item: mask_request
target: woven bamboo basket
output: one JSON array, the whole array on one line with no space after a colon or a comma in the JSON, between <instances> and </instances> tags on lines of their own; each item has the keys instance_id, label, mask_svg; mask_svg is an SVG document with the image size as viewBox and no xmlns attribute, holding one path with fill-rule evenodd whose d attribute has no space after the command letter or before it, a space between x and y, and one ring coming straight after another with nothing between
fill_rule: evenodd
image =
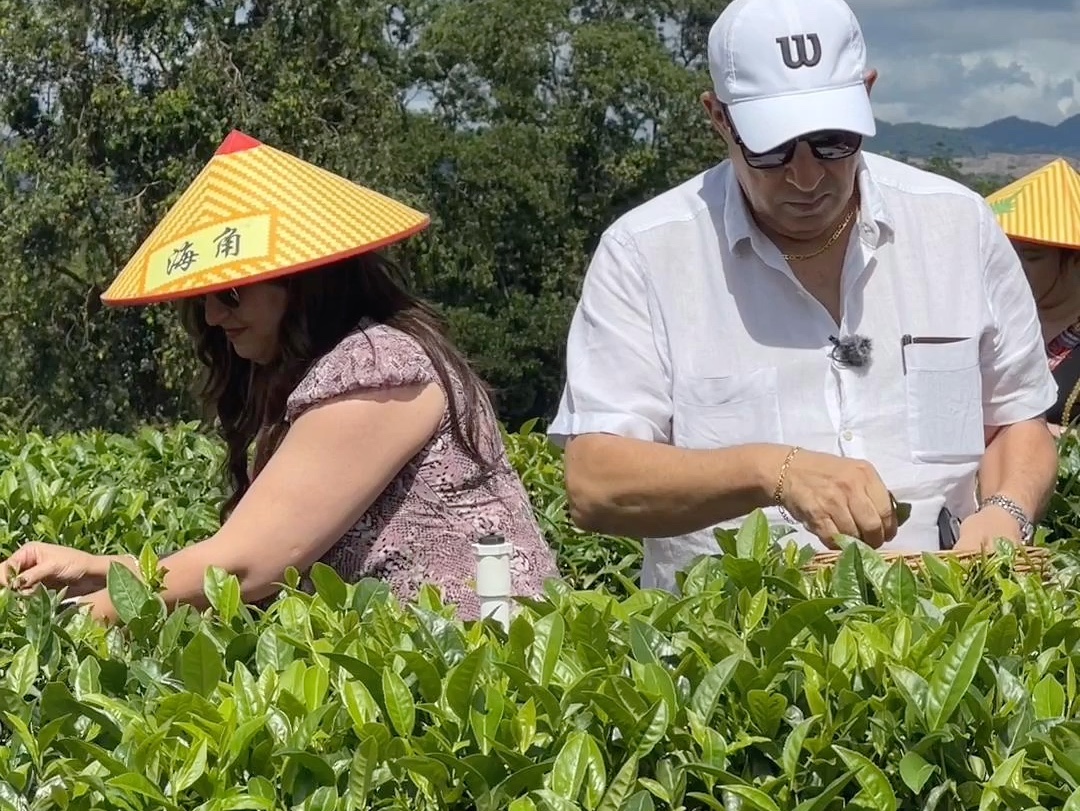
<instances>
[{"instance_id":1,"label":"woven bamboo basket","mask_svg":"<svg viewBox=\"0 0 1080 811\"><path fill-rule=\"evenodd\" d=\"M1011 571L1020 574L1035 574L1044 580L1052 571L1049 550L1044 547L1018 547L1010 564ZM880 551L876 553L890 565L897 560L901 560L912 569L922 570L925 566L922 551ZM930 552L936 557L945 561L954 560L963 565L988 557L988 553L977 551L958 551L946 550ZM837 549L816 554L804 567L810 571L818 571L835 565L839 560L842 552Z\"/></svg>"}]
</instances>

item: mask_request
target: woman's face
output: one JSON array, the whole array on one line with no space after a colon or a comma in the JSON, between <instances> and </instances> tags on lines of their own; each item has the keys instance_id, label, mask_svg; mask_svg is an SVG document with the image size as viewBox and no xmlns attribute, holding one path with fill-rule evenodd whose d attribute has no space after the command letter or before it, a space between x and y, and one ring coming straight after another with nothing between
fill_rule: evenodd
<instances>
[{"instance_id":1,"label":"woman's face","mask_svg":"<svg viewBox=\"0 0 1080 811\"><path fill-rule=\"evenodd\" d=\"M1033 293L1037 300L1046 294L1052 288L1062 269L1062 249L1056 247L1039 245L1015 241L1013 245L1019 257Z\"/></svg>"},{"instance_id":2,"label":"woman's face","mask_svg":"<svg viewBox=\"0 0 1080 811\"><path fill-rule=\"evenodd\" d=\"M258 364L268 364L275 360L279 351L280 326L287 307L288 295L286 286L270 282L265 282L205 295L205 320L209 326L222 329L237 355Z\"/></svg>"}]
</instances>

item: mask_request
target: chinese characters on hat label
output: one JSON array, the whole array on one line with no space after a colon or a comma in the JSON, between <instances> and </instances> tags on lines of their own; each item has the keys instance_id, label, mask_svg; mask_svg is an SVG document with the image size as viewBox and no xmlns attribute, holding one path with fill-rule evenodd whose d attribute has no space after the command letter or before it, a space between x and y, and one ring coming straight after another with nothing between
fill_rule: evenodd
<instances>
[{"instance_id":1,"label":"chinese characters on hat label","mask_svg":"<svg viewBox=\"0 0 1080 811\"><path fill-rule=\"evenodd\" d=\"M272 214L266 213L228 220L187 234L163 244L150 253L145 278L145 290L149 292L167 286L178 286L182 288L192 284L205 282L204 274L222 269L229 265L268 259L271 255L273 224Z\"/></svg>"}]
</instances>

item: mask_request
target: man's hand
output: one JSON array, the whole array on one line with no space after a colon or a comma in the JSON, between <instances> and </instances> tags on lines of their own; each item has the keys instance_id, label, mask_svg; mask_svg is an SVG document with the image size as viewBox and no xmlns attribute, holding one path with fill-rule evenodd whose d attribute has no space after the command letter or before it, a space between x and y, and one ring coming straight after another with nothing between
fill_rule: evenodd
<instances>
[{"instance_id":1,"label":"man's hand","mask_svg":"<svg viewBox=\"0 0 1080 811\"><path fill-rule=\"evenodd\" d=\"M783 490L783 505L791 515L831 548L837 548L833 537L840 533L859 539L875 549L895 537L898 524L893 500L873 465L863 460L850 459L801 449L792 460L786 474Z\"/></svg>"},{"instance_id":2,"label":"man's hand","mask_svg":"<svg viewBox=\"0 0 1080 811\"><path fill-rule=\"evenodd\" d=\"M1015 518L1003 509L995 505L990 504L971 515L961 523L960 534L954 549L958 552L980 551L993 552L995 542L1000 538L1004 538L1018 545L1022 543L1020 528Z\"/></svg>"}]
</instances>

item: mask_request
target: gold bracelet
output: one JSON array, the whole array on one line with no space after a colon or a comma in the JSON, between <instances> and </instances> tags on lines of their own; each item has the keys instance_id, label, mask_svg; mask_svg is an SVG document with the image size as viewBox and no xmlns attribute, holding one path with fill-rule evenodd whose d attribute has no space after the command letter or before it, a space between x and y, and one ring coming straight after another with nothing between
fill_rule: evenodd
<instances>
[{"instance_id":1,"label":"gold bracelet","mask_svg":"<svg viewBox=\"0 0 1080 811\"><path fill-rule=\"evenodd\" d=\"M799 446L794 446L787 455L781 467L773 495L774 502L783 509L783 504L784 486L787 472L793 459L801 449Z\"/></svg>"}]
</instances>

